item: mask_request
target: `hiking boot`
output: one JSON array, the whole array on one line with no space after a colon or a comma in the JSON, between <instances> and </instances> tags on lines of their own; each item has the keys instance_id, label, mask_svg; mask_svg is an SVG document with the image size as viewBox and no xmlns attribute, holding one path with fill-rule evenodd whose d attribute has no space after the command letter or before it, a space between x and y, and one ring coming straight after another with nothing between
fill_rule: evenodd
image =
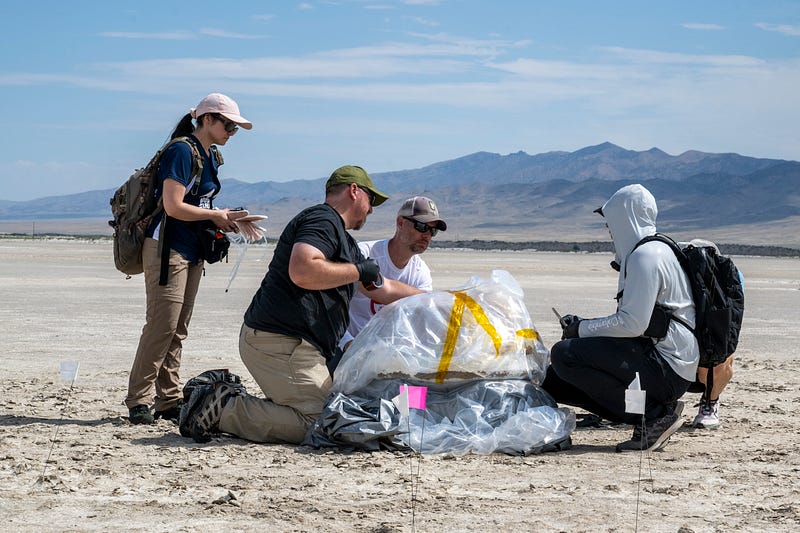
<instances>
[{"instance_id":1,"label":"hiking boot","mask_svg":"<svg viewBox=\"0 0 800 533\"><path fill-rule=\"evenodd\" d=\"M183 406L183 400L179 399L177 403L171 407L163 410L158 410L153 412L153 417L156 421L160 418L171 421L177 424L180 415L182 404Z\"/></svg>"},{"instance_id":2,"label":"hiking boot","mask_svg":"<svg viewBox=\"0 0 800 533\"><path fill-rule=\"evenodd\" d=\"M641 425L634 427L633 434L631 439L617 444L616 449L617 452L629 451L658 451L663 449L669 439L677 430L682 424L681 416L683 408L683 402L677 402L674 410L670 413L664 416L645 423L644 429Z\"/></svg>"},{"instance_id":3,"label":"hiking boot","mask_svg":"<svg viewBox=\"0 0 800 533\"><path fill-rule=\"evenodd\" d=\"M137 405L129 409L129 422L134 425L143 424L154 424L154 418L150 411L149 406L145 405Z\"/></svg>"},{"instance_id":4,"label":"hiking boot","mask_svg":"<svg viewBox=\"0 0 800 533\"><path fill-rule=\"evenodd\" d=\"M230 397L241 393L240 390L224 382L218 382L211 384L198 386L193 389L190 398L181 408L179 423L179 429L182 436L191 438L197 442L201 443L210 441L213 436L219 433L218 427L222 410Z\"/></svg>"},{"instance_id":5,"label":"hiking boot","mask_svg":"<svg viewBox=\"0 0 800 533\"><path fill-rule=\"evenodd\" d=\"M718 411L719 407L719 402L718 400L710 402L702 399L699 404L699 409L691 427L709 429L716 430L719 426L719 415Z\"/></svg>"}]
</instances>

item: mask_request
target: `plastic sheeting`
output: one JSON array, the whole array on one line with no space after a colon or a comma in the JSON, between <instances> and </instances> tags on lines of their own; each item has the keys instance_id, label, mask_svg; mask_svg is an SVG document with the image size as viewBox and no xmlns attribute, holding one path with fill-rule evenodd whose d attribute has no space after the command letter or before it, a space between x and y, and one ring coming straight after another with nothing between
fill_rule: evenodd
<instances>
[{"instance_id":1,"label":"plastic sheeting","mask_svg":"<svg viewBox=\"0 0 800 533\"><path fill-rule=\"evenodd\" d=\"M569 436L576 426L572 411L558 408L550 396L538 386L544 378L548 362L548 352L535 329L523 301L523 291L508 272L496 270L487 281L474 277L463 287L412 296L383 307L359 334L335 371L332 393L322 413L307 435L304 444L317 447L330 446L370 450L411 448L422 453L492 453L527 454L566 448L570 443ZM402 384L428 387L425 410L411 409L408 416L402 414L391 400L398 395Z\"/></svg>"},{"instance_id":2,"label":"plastic sheeting","mask_svg":"<svg viewBox=\"0 0 800 533\"><path fill-rule=\"evenodd\" d=\"M359 390L375 379L411 378L416 381L442 384L480 379L511 379L526 378L538 385L544 378L548 361L548 352L535 329L523 300L523 290L507 271L495 270L487 281L474 276L465 286L447 291L437 291L408 297L382 308L360 332L335 371L332 391L349 394Z\"/></svg>"},{"instance_id":3,"label":"plastic sheeting","mask_svg":"<svg viewBox=\"0 0 800 533\"><path fill-rule=\"evenodd\" d=\"M557 408L551 397L544 391L526 380L470 381L452 388L428 389L426 410L410 409L406 418L390 399L398 394L402 382L394 380L372 382L356 395L335 394L331 397L321 415L307 435L304 444L316 447L340 447L373 451L384 449L411 449L424 454L488 454L497 452L520 455L565 449L570 446L569 436L575 427L575 416L570 410Z\"/></svg>"}]
</instances>

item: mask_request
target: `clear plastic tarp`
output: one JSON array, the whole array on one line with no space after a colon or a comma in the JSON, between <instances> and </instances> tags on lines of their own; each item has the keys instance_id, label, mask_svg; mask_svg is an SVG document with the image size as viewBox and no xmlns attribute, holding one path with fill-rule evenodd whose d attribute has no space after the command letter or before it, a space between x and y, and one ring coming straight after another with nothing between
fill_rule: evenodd
<instances>
[{"instance_id":1,"label":"clear plastic tarp","mask_svg":"<svg viewBox=\"0 0 800 533\"><path fill-rule=\"evenodd\" d=\"M368 323L355 339L335 371L333 391L349 394L362 388L374 379L413 378L421 382L448 383L478 379L503 379L526 378L538 385L543 381L548 361L548 352L535 329L523 300L523 290L507 271L495 270L487 281L474 276L466 285L446 291L435 291L406 298L384 307Z\"/></svg>"},{"instance_id":2,"label":"clear plastic tarp","mask_svg":"<svg viewBox=\"0 0 800 533\"><path fill-rule=\"evenodd\" d=\"M359 334L335 370L332 393L322 414L307 435L305 444L315 446L334 446L374 450L408 448L425 453L494 453L526 454L567 447L575 424L574 413L558 408L550 396L538 386L544 377L548 362L548 352L534 327L523 301L523 290L507 271L495 270L487 281L474 277L463 287L412 296L383 307ZM428 387L426 409L411 409L406 416L393 401L403 384Z\"/></svg>"}]
</instances>

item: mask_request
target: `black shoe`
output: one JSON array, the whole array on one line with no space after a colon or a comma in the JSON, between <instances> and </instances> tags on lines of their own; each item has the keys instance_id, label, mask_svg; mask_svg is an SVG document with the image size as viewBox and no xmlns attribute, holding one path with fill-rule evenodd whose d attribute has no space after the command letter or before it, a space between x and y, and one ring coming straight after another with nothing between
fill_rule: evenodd
<instances>
[{"instance_id":1,"label":"black shoe","mask_svg":"<svg viewBox=\"0 0 800 533\"><path fill-rule=\"evenodd\" d=\"M141 424L154 424L154 419L153 414L151 414L149 406L145 405L138 405L129 409L129 422L136 425Z\"/></svg>"},{"instance_id":2,"label":"black shoe","mask_svg":"<svg viewBox=\"0 0 800 533\"><path fill-rule=\"evenodd\" d=\"M163 410L154 411L153 414L154 419L157 420L160 418L178 423L178 421L183 403L183 399L179 399L177 403L171 407Z\"/></svg>"},{"instance_id":3,"label":"black shoe","mask_svg":"<svg viewBox=\"0 0 800 533\"><path fill-rule=\"evenodd\" d=\"M616 445L616 452L631 451L658 451L663 449L666 445L670 437L681 427L682 423L681 415L684 406L683 402L677 402L675 409L670 413L662 417L646 423L643 430L641 426L634 427L632 438Z\"/></svg>"}]
</instances>

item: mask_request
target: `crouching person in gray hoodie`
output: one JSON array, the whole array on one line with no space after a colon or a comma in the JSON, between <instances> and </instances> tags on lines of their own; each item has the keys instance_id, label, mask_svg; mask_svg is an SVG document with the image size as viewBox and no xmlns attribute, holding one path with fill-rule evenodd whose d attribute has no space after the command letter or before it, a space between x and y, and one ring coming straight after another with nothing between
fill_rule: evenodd
<instances>
[{"instance_id":1,"label":"crouching person in gray hoodie","mask_svg":"<svg viewBox=\"0 0 800 533\"><path fill-rule=\"evenodd\" d=\"M619 273L616 312L606 317L585 320L573 314L562 317L563 338L551 348L551 363L542 387L560 403L576 406L614 422L635 425L632 438L617 445L616 451L662 449L670 437L681 425L682 403L677 401L694 381L699 358L698 344L692 332L673 321L656 321L663 309L694 327L695 312L689 280L670 247L663 242L653 241L635 247L641 239L656 233L657 204L651 193L640 184L622 187L596 212L604 217L613 241ZM638 373L646 398L644 425L641 415L625 412L625 392ZM663 331L652 333L659 325Z\"/></svg>"}]
</instances>

